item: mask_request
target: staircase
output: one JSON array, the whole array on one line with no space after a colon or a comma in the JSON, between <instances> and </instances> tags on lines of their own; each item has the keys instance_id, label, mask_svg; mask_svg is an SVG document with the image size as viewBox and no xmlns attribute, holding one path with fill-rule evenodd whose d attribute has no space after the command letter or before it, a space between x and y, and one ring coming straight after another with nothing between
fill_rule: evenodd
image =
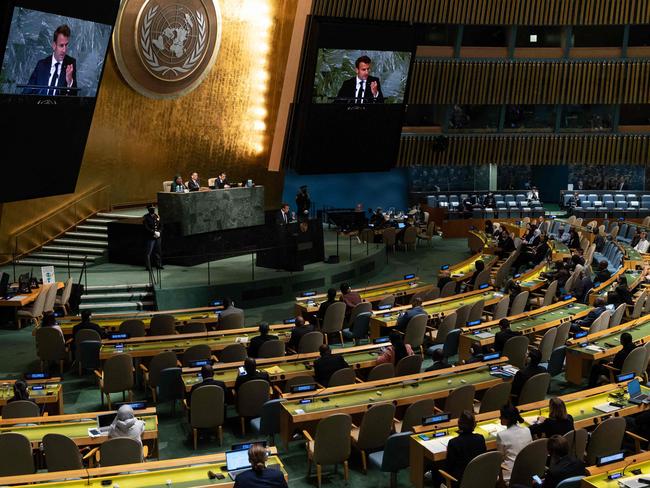
<instances>
[{"instance_id":1,"label":"staircase","mask_svg":"<svg viewBox=\"0 0 650 488\"><path fill-rule=\"evenodd\" d=\"M80 310L92 310L93 316L110 314L124 312L155 310L155 297L152 287L147 283L141 284L117 285L108 285L88 286L81 297Z\"/></svg>"},{"instance_id":2,"label":"staircase","mask_svg":"<svg viewBox=\"0 0 650 488\"><path fill-rule=\"evenodd\" d=\"M100 264L106 261L108 242L107 224L118 219L133 217L129 215L123 215L116 213L105 213L99 212L76 226L74 230L71 230L42 246L41 250L33 252L20 258L17 263L22 265L41 266L52 265L56 267L67 268L69 263L70 268L82 268L85 257L87 266L91 266L95 264Z\"/></svg>"}]
</instances>

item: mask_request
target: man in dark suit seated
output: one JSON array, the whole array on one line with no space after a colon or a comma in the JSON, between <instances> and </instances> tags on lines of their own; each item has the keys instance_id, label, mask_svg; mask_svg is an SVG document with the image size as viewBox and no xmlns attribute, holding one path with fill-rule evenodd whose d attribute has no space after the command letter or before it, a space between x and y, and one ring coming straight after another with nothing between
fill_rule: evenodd
<instances>
[{"instance_id":1,"label":"man in dark suit seated","mask_svg":"<svg viewBox=\"0 0 650 488\"><path fill-rule=\"evenodd\" d=\"M336 103L361 104L384 103L384 97L382 93L379 79L370 75L371 65L372 61L369 57L364 55L358 58L355 62L355 68L356 76L344 81L338 93L335 101Z\"/></svg>"},{"instance_id":2,"label":"man in dark suit seated","mask_svg":"<svg viewBox=\"0 0 650 488\"><path fill-rule=\"evenodd\" d=\"M38 61L27 84L32 85L55 87L58 89L47 89L25 88L23 93L28 94L51 95L77 95L77 90L67 90L64 88L77 88L76 67L76 59L67 55L71 32L69 26L64 24L57 27L53 34L52 47L53 51L52 55Z\"/></svg>"},{"instance_id":3,"label":"man in dark suit seated","mask_svg":"<svg viewBox=\"0 0 650 488\"><path fill-rule=\"evenodd\" d=\"M230 186L227 180L225 172L221 172L215 180L214 185L215 185L215 189L223 189L230 188Z\"/></svg>"},{"instance_id":4,"label":"man in dark suit seated","mask_svg":"<svg viewBox=\"0 0 650 488\"><path fill-rule=\"evenodd\" d=\"M188 396L190 401L193 393L199 388L203 386L214 385L219 387L223 389L225 398L226 389L226 385L221 381L214 379L214 374L213 367L208 364L201 366L201 373L202 381L193 385L190 391Z\"/></svg>"},{"instance_id":5,"label":"man in dark suit seated","mask_svg":"<svg viewBox=\"0 0 650 488\"><path fill-rule=\"evenodd\" d=\"M418 315L426 315L425 311L422 307L422 299L419 297L415 297L412 302L412 308L403 313L398 317L397 322L396 329L402 332L405 332L410 319Z\"/></svg>"},{"instance_id":6,"label":"man in dark suit seated","mask_svg":"<svg viewBox=\"0 0 650 488\"><path fill-rule=\"evenodd\" d=\"M272 340L277 340L278 336L269 334L270 328L268 322L260 322L259 329L260 335L252 338L248 347L248 356L253 358L257 358L259 354L259 350L262 345L266 342Z\"/></svg>"},{"instance_id":7,"label":"man in dark suit seated","mask_svg":"<svg viewBox=\"0 0 650 488\"><path fill-rule=\"evenodd\" d=\"M88 329L96 331L100 335L101 339L106 337L106 330L97 324L90 321L92 314L91 310L83 310L81 313L81 322L77 324L73 327L72 333L73 339L80 330Z\"/></svg>"},{"instance_id":8,"label":"man in dark suit seated","mask_svg":"<svg viewBox=\"0 0 650 488\"><path fill-rule=\"evenodd\" d=\"M554 435L548 440L547 447L548 454L551 458L550 466L544 476L542 484L533 483L533 488L556 488L561 481L577 476L584 476L586 473L584 463L573 456L569 454L570 447L567 439L558 435Z\"/></svg>"},{"instance_id":9,"label":"man in dark suit seated","mask_svg":"<svg viewBox=\"0 0 650 488\"><path fill-rule=\"evenodd\" d=\"M574 333L582 331L582 328L589 328L593 323L602 313L606 311L606 303L604 297L598 297L594 303L594 308L584 317L572 323L571 328L571 332Z\"/></svg>"},{"instance_id":10,"label":"man in dark suit seated","mask_svg":"<svg viewBox=\"0 0 650 488\"><path fill-rule=\"evenodd\" d=\"M187 185L190 192L197 191L201 190L200 189L200 183L197 172L193 172Z\"/></svg>"},{"instance_id":11,"label":"man in dark suit seated","mask_svg":"<svg viewBox=\"0 0 650 488\"><path fill-rule=\"evenodd\" d=\"M289 213L290 206L286 203L282 203L280 210L276 213L275 222L276 224L281 226L286 225L291 222L291 217Z\"/></svg>"},{"instance_id":12,"label":"man in dark suit seated","mask_svg":"<svg viewBox=\"0 0 650 488\"><path fill-rule=\"evenodd\" d=\"M297 352L299 347L300 341L307 333L314 331L314 327L310 323L306 322L302 316L297 316L295 320L295 325L291 332L291 336L288 345L291 349Z\"/></svg>"},{"instance_id":13,"label":"man in dark suit seated","mask_svg":"<svg viewBox=\"0 0 650 488\"><path fill-rule=\"evenodd\" d=\"M608 380L607 376L609 371L605 366L606 363L616 369L621 370L625 360L631 351L638 347L634 344L632 335L628 332L623 332L620 337L620 343L623 348L615 354L614 359L610 362L603 360L593 365L591 370L588 384L590 388L598 386L599 382Z\"/></svg>"},{"instance_id":14,"label":"man in dark suit seated","mask_svg":"<svg viewBox=\"0 0 650 488\"><path fill-rule=\"evenodd\" d=\"M223 301L223 305L224 309L220 312L219 317L219 321L223 320L228 316L235 314L242 314L242 320L243 322L244 311L241 309L234 306L234 302L229 298L225 298Z\"/></svg>"},{"instance_id":15,"label":"man in dark suit seated","mask_svg":"<svg viewBox=\"0 0 650 488\"><path fill-rule=\"evenodd\" d=\"M432 357L433 361L432 365L428 367L425 371L428 372L437 370L441 369L445 369L450 367L445 358L444 353L442 348L433 350L433 355Z\"/></svg>"},{"instance_id":16,"label":"man in dark suit seated","mask_svg":"<svg viewBox=\"0 0 650 488\"><path fill-rule=\"evenodd\" d=\"M341 354L333 355L328 344L323 344L319 347L320 357L314 363L314 368L315 378L318 383L326 387L329 385L330 377L337 371L349 367L349 366Z\"/></svg>"},{"instance_id":17,"label":"man in dark suit seated","mask_svg":"<svg viewBox=\"0 0 650 488\"><path fill-rule=\"evenodd\" d=\"M516 332L512 331L510 327L510 321L506 318L502 318L499 323L500 331L495 334L495 338L494 349L498 352L502 352L504 346L507 341L511 338L520 335Z\"/></svg>"},{"instance_id":18,"label":"man in dark suit seated","mask_svg":"<svg viewBox=\"0 0 650 488\"><path fill-rule=\"evenodd\" d=\"M237 378L235 384L235 391L237 392L242 385L249 381L257 379L261 379L266 381L270 383L270 379L268 373L264 371L260 371L256 369L256 363L255 359L250 357L245 359L244 364L244 373L241 373Z\"/></svg>"},{"instance_id":19,"label":"man in dark suit seated","mask_svg":"<svg viewBox=\"0 0 650 488\"><path fill-rule=\"evenodd\" d=\"M518 396L520 393L526 381L537 374L547 372L546 368L540 366L541 358L541 352L537 349L531 349L528 354L528 364L516 373L512 383L512 395Z\"/></svg>"}]
</instances>

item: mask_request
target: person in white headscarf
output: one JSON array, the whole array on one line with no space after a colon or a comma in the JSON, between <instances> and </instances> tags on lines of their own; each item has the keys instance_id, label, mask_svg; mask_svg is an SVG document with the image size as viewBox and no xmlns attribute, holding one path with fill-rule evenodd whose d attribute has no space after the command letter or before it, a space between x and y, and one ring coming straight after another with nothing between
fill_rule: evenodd
<instances>
[{"instance_id":1,"label":"person in white headscarf","mask_svg":"<svg viewBox=\"0 0 650 488\"><path fill-rule=\"evenodd\" d=\"M116 416L109 429L108 434L108 438L128 437L138 442L142 447L142 442L141 437L145 428L145 422L135 417L133 409L128 405L124 405L119 408Z\"/></svg>"}]
</instances>

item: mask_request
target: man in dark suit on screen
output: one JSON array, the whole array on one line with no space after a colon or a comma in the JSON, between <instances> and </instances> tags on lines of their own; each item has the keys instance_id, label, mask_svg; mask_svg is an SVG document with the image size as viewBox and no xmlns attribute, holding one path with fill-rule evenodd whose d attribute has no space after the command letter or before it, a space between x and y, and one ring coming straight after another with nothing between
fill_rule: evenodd
<instances>
[{"instance_id":1,"label":"man in dark suit on screen","mask_svg":"<svg viewBox=\"0 0 650 488\"><path fill-rule=\"evenodd\" d=\"M29 88L25 89L23 93L31 94L50 95L77 95L77 90L66 90L65 88L77 88L76 67L76 59L68 56L67 53L71 32L69 26L65 25L58 26L53 35L53 40L52 44L53 54L43 59L39 60L27 84L54 87L50 89L45 88L39 89Z\"/></svg>"},{"instance_id":2,"label":"man in dark suit on screen","mask_svg":"<svg viewBox=\"0 0 650 488\"><path fill-rule=\"evenodd\" d=\"M335 102L338 103L358 104L379 103L384 103L384 98L382 93L379 79L370 75L371 65L371 59L365 55L358 58L355 63L356 76L345 81L342 85L337 95Z\"/></svg>"}]
</instances>

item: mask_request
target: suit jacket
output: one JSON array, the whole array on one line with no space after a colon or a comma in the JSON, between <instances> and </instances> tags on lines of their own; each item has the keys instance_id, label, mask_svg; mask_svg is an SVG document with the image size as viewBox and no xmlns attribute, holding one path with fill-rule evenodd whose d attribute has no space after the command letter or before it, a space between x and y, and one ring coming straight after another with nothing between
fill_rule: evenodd
<instances>
[{"instance_id":1,"label":"suit jacket","mask_svg":"<svg viewBox=\"0 0 650 488\"><path fill-rule=\"evenodd\" d=\"M243 472L236 477L234 488L285 488L288 486L283 474L279 469L267 468L260 472L256 472L251 469Z\"/></svg>"},{"instance_id":2,"label":"suit jacket","mask_svg":"<svg viewBox=\"0 0 650 488\"><path fill-rule=\"evenodd\" d=\"M80 322L73 327L72 333L73 339L80 330L88 329L96 331L100 335L101 339L106 337L106 330L97 324L92 322Z\"/></svg>"},{"instance_id":3,"label":"suit jacket","mask_svg":"<svg viewBox=\"0 0 650 488\"><path fill-rule=\"evenodd\" d=\"M456 437L450 440L447 447L446 468L447 472L453 476L460 482L464 472L469 462L479 455L486 452L486 446L484 437L480 434L463 432Z\"/></svg>"},{"instance_id":4,"label":"suit jacket","mask_svg":"<svg viewBox=\"0 0 650 488\"><path fill-rule=\"evenodd\" d=\"M143 224L145 228L147 235L148 239L155 239L154 232L162 230L162 224L160 219L157 214L152 215L148 213L143 216Z\"/></svg>"},{"instance_id":5,"label":"suit jacket","mask_svg":"<svg viewBox=\"0 0 650 488\"><path fill-rule=\"evenodd\" d=\"M223 180L218 177L215 180L215 188L218 189L224 189L225 187L228 183L227 179L223 179Z\"/></svg>"},{"instance_id":6,"label":"suit jacket","mask_svg":"<svg viewBox=\"0 0 650 488\"><path fill-rule=\"evenodd\" d=\"M235 384L235 392L244 384L249 381L257 379L261 379L270 382L269 376L267 372L263 371L256 370L256 372L252 374L240 375L237 378Z\"/></svg>"},{"instance_id":7,"label":"suit jacket","mask_svg":"<svg viewBox=\"0 0 650 488\"><path fill-rule=\"evenodd\" d=\"M52 55L38 61L29 79L28 84L33 85L49 85L50 74L52 63ZM59 69L59 74L56 85L58 87L67 87L67 83L65 73L68 65L73 65L73 80L71 88L77 88L77 74L76 59L66 55L65 56ZM31 94L48 95L49 89L24 89L23 94ZM51 95L77 95L77 91L63 90L57 90L57 92Z\"/></svg>"},{"instance_id":8,"label":"suit jacket","mask_svg":"<svg viewBox=\"0 0 650 488\"><path fill-rule=\"evenodd\" d=\"M291 336L288 345L292 350L298 351L298 347L301 339L305 335L310 332L314 331L314 326L310 324L305 324L304 326L294 327L291 332Z\"/></svg>"},{"instance_id":9,"label":"suit jacket","mask_svg":"<svg viewBox=\"0 0 650 488\"><path fill-rule=\"evenodd\" d=\"M262 345L266 342L272 340L277 340L278 336L273 335L269 335L263 336L260 335L252 338L248 347L248 356L254 358L258 357L259 350Z\"/></svg>"},{"instance_id":10,"label":"suit jacket","mask_svg":"<svg viewBox=\"0 0 650 488\"><path fill-rule=\"evenodd\" d=\"M509 329L508 330L499 332L495 334L495 342L494 347L495 351L501 352L505 344L510 338L518 336L519 334Z\"/></svg>"},{"instance_id":11,"label":"suit jacket","mask_svg":"<svg viewBox=\"0 0 650 488\"><path fill-rule=\"evenodd\" d=\"M364 97L363 98L364 103L384 103L384 97L381 88L380 82L378 78L369 75L365 85ZM357 80L356 76L343 82L343 83L336 97L336 103L356 104L356 90ZM374 98L370 86L373 81L377 81L378 91L378 96Z\"/></svg>"},{"instance_id":12,"label":"suit jacket","mask_svg":"<svg viewBox=\"0 0 650 488\"><path fill-rule=\"evenodd\" d=\"M221 311L221 312L219 316L221 321L222 320L227 316L235 314L239 314L244 315L244 311L242 309L235 307L232 305L227 308Z\"/></svg>"},{"instance_id":13,"label":"suit jacket","mask_svg":"<svg viewBox=\"0 0 650 488\"><path fill-rule=\"evenodd\" d=\"M191 179L188 182L188 189L191 191L199 191L200 187L200 182L198 179L195 183L195 181Z\"/></svg>"},{"instance_id":14,"label":"suit jacket","mask_svg":"<svg viewBox=\"0 0 650 488\"><path fill-rule=\"evenodd\" d=\"M585 475L585 467L584 463L570 455L568 455L561 458L555 463L550 466L543 481L542 488L556 488L559 483L564 480L576 476L581 476Z\"/></svg>"},{"instance_id":15,"label":"suit jacket","mask_svg":"<svg viewBox=\"0 0 650 488\"><path fill-rule=\"evenodd\" d=\"M330 355L322 356L314 362L314 368L315 378L318 383L326 387L329 385L329 381L331 377L336 371L349 367L348 363L345 360L342 355L338 354L328 354Z\"/></svg>"},{"instance_id":16,"label":"suit jacket","mask_svg":"<svg viewBox=\"0 0 650 488\"><path fill-rule=\"evenodd\" d=\"M536 374L543 373L547 372L546 368L539 366L534 366L530 365L522 369L517 372L513 380L512 387L511 391L513 395L519 395L526 381Z\"/></svg>"},{"instance_id":17,"label":"suit jacket","mask_svg":"<svg viewBox=\"0 0 650 488\"><path fill-rule=\"evenodd\" d=\"M574 422L572 416L568 414L567 419L561 420L560 419L548 418L543 422L538 424L534 424L529 427L532 435L539 436L543 434L547 439L554 435L558 435L562 436L571 431L574 430Z\"/></svg>"},{"instance_id":18,"label":"suit jacket","mask_svg":"<svg viewBox=\"0 0 650 488\"><path fill-rule=\"evenodd\" d=\"M410 319L418 315L427 314L422 307L418 306L408 310L400 316L398 317L397 322L396 329L405 332Z\"/></svg>"},{"instance_id":19,"label":"suit jacket","mask_svg":"<svg viewBox=\"0 0 650 488\"><path fill-rule=\"evenodd\" d=\"M280 210L276 213L275 222L278 225L285 225L289 223L291 219L290 214L287 212L285 221L285 213Z\"/></svg>"},{"instance_id":20,"label":"suit jacket","mask_svg":"<svg viewBox=\"0 0 650 488\"><path fill-rule=\"evenodd\" d=\"M218 386L223 389L224 393L224 402L225 400L225 393L227 392L226 385L222 381L216 380L212 378L206 378L200 383L193 385L190 391L189 396L189 400L191 401L191 397L195 390L203 386L208 386L213 385ZM191 402L190 406L191 408Z\"/></svg>"},{"instance_id":21,"label":"suit jacket","mask_svg":"<svg viewBox=\"0 0 650 488\"><path fill-rule=\"evenodd\" d=\"M590 327L593 323L606 309L605 307L598 307L590 311L587 316L575 322L580 326L583 327Z\"/></svg>"}]
</instances>

